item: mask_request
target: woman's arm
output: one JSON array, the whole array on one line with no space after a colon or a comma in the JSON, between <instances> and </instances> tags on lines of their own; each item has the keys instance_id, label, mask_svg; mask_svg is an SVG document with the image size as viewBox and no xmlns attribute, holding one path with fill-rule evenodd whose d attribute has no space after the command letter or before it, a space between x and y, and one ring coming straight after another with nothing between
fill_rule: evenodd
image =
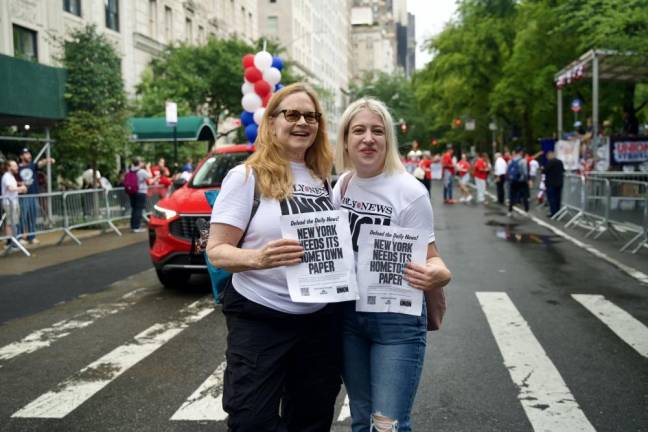
<instances>
[{"instance_id":1,"label":"woman's arm","mask_svg":"<svg viewBox=\"0 0 648 432\"><path fill-rule=\"evenodd\" d=\"M407 266L404 272L405 278L412 287L426 291L427 290L442 288L450 282L452 276L450 272L440 256L434 242L430 242L428 247L426 264L420 265L410 262Z\"/></svg>"},{"instance_id":2,"label":"woman's arm","mask_svg":"<svg viewBox=\"0 0 648 432\"><path fill-rule=\"evenodd\" d=\"M243 234L242 230L231 225L216 223L211 225L206 251L210 261L217 267L233 273L251 270L257 270L299 264L305 251L297 240L281 239L271 241L267 243L260 249L242 249L237 246Z\"/></svg>"}]
</instances>

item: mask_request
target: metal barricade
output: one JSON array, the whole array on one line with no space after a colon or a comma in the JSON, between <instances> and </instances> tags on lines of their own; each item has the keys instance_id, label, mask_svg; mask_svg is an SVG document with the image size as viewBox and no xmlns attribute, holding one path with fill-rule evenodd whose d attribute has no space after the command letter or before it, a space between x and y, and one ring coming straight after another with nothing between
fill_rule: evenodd
<instances>
[{"instance_id":1,"label":"metal barricade","mask_svg":"<svg viewBox=\"0 0 648 432\"><path fill-rule=\"evenodd\" d=\"M575 217L581 214L582 210L584 207L583 198L584 186L584 179L583 177L571 174L566 174L564 177L561 198L562 206L551 219L559 221L566 217L570 217L570 220Z\"/></svg>"},{"instance_id":2,"label":"metal barricade","mask_svg":"<svg viewBox=\"0 0 648 432\"><path fill-rule=\"evenodd\" d=\"M630 252L637 253L644 245L648 245L648 182L625 180L611 180L611 217L615 222L619 221L624 227L637 232L635 236L623 245L620 251L625 251L636 243L636 245Z\"/></svg>"},{"instance_id":3,"label":"metal barricade","mask_svg":"<svg viewBox=\"0 0 648 432\"><path fill-rule=\"evenodd\" d=\"M130 198L123 187L113 188L106 191L109 219L111 221L129 219L131 215L131 205Z\"/></svg>"},{"instance_id":4,"label":"metal barricade","mask_svg":"<svg viewBox=\"0 0 648 432\"><path fill-rule=\"evenodd\" d=\"M60 244L64 239L66 235L72 238L77 244L81 244L80 240L70 231L73 229L106 224L112 230L117 234L121 236L121 233L109 218L109 211L107 194L105 189L89 189L85 190L64 192L63 195L65 223L64 234L59 241Z\"/></svg>"}]
</instances>

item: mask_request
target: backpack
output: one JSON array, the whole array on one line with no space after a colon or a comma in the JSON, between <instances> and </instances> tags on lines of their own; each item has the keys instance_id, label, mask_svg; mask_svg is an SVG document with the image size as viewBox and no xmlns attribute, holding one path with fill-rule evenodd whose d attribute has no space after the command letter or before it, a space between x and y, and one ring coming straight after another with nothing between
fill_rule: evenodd
<instances>
[{"instance_id":1,"label":"backpack","mask_svg":"<svg viewBox=\"0 0 648 432\"><path fill-rule=\"evenodd\" d=\"M512 182L522 182L526 180L524 173L520 166L520 162L525 162L523 158L518 160L512 160L509 164L507 168L507 178Z\"/></svg>"},{"instance_id":2,"label":"backpack","mask_svg":"<svg viewBox=\"0 0 648 432\"><path fill-rule=\"evenodd\" d=\"M226 289L231 283L232 273L214 266L210 261L207 255L206 250L207 243L209 236L210 223L206 219L200 218L195 222L194 231L192 237L191 255L203 255L211 283L214 300L215 304L222 304L224 295ZM245 230L237 246L241 247L246 235L251 221L257 211L260 204L260 193L255 182L253 203L250 216ZM205 192L205 197L212 208L219 191L215 190Z\"/></svg>"},{"instance_id":3,"label":"backpack","mask_svg":"<svg viewBox=\"0 0 648 432\"><path fill-rule=\"evenodd\" d=\"M125 191L128 195L133 195L137 193L139 189L139 182L137 174L137 171L129 170L124 177L123 183Z\"/></svg>"}]
</instances>

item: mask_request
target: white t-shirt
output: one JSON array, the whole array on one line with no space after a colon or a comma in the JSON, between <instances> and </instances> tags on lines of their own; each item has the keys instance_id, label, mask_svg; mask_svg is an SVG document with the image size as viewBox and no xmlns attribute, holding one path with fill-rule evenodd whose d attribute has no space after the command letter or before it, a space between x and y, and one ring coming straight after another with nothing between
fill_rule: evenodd
<instances>
[{"instance_id":1,"label":"white t-shirt","mask_svg":"<svg viewBox=\"0 0 648 432\"><path fill-rule=\"evenodd\" d=\"M533 159L532 159L529 164L529 176L532 177L536 177L539 167L539 163L537 160Z\"/></svg>"},{"instance_id":2,"label":"white t-shirt","mask_svg":"<svg viewBox=\"0 0 648 432\"><path fill-rule=\"evenodd\" d=\"M383 174L370 178L361 178L354 174L348 184L344 199L341 199L341 187L349 173L342 174L333 191L333 205L348 211L354 251L357 252L357 242L361 225L368 224L393 226L423 230L430 233L429 242L435 242L433 212L428 193L424 186L417 179L405 172L393 174Z\"/></svg>"},{"instance_id":3,"label":"white t-shirt","mask_svg":"<svg viewBox=\"0 0 648 432\"><path fill-rule=\"evenodd\" d=\"M507 169L507 164L504 158L500 156L496 160L494 170L494 174L495 176L499 176L506 175Z\"/></svg>"},{"instance_id":4,"label":"white t-shirt","mask_svg":"<svg viewBox=\"0 0 648 432\"><path fill-rule=\"evenodd\" d=\"M1 182L1 194L4 198L4 202L18 202L18 192L14 190L15 191L10 191L10 188L17 189L17 182L13 174L9 170L3 174Z\"/></svg>"},{"instance_id":5,"label":"white t-shirt","mask_svg":"<svg viewBox=\"0 0 648 432\"><path fill-rule=\"evenodd\" d=\"M313 176L305 164L291 163L293 179L293 194L291 198L283 201L262 197L255 215L250 222L247 234L241 246L244 250L261 248L270 241L282 238L279 216L334 210L328 191L321 180ZM288 289L285 266L271 269L245 271L233 274L232 284L237 292L251 301L284 313L297 314L313 313L323 308L326 304L316 303L296 303L291 300ZM243 165L231 169L223 181L221 190L214 204L210 223L221 223L234 226L244 231L249 221L253 203L255 178L254 173Z\"/></svg>"}]
</instances>

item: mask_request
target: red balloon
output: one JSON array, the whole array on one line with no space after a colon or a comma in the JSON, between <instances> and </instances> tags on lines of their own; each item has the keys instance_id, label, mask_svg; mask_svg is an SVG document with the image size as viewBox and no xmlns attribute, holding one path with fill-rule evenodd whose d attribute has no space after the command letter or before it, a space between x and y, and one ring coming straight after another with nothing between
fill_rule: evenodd
<instances>
[{"instance_id":1,"label":"red balloon","mask_svg":"<svg viewBox=\"0 0 648 432\"><path fill-rule=\"evenodd\" d=\"M254 54L247 54L242 57L242 62L244 69L255 66L254 65Z\"/></svg>"},{"instance_id":2,"label":"red balloon","mask_svg":"<svg viewBox=\"0 0 648 432\"><path fill-rule=\"evenodd\" d=\"M271 88L270 84L266 81L263 80L259 80L254 84L255 92L262 98L271 92Z\"/></svg>"},{"instance_id":3,"label":"red balloon","mask_svg":"<svg viewBox=\"0 0 648 432\"><path fill-rule=\"evenodd\" d=\"M272 96L272 94L273 93L269 92L264 96L263 95L262 102L262 106L265 107L267 106L269 101Z\"/></svg>"},{"instance_id":4,"label":"red balloon","mask_svg":"<svg viewBox=\"0 0 648 432\"><path fill-rule=\"evenodd\" d=\"M245 69L244 75L247 80L252 83L254 83L262 79L262 72L256 68L254 67L249 67Z\"/></svg>"}]
</instances>

